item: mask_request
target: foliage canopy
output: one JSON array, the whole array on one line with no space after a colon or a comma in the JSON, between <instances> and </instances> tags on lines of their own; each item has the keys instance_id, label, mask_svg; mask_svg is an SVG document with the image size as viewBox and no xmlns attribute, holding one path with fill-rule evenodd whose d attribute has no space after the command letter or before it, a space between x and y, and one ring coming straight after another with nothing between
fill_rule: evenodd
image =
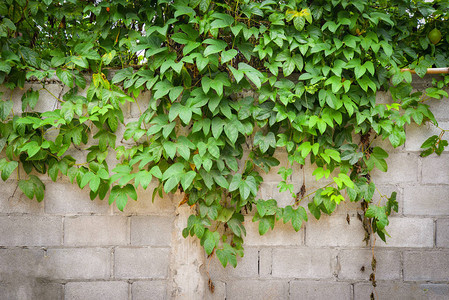
<instances>
[{"instance_id":1,"label":"foliage canopy","mask_svg":"<svg viewBox=\"0 0 449 300\"><path fill-rule=\"evenodd\" d=\"M124 0L97 1L89 0L6 0L0 3L0 84L10 89L23 88L27 80L39 81L44 87L38 90L31 88L23 94L21 111L14 111L12 99L4 98L0 103L0 148L7 156L0 160L1 177L5 181L20 165L26 172L26 178L19 178L19 187L30 198L43 199L45 186L32 170L47 174L55 181L61 172L81 187L90 189L91 198L104 199L109 194L109 201L123 210L129 198L136 200L138 185L145 189L156 179L159 184L154 193L173 192L179 189L185 193L183 204L196 205L196 214L190 216L182 235L198 236L208 255L215 253L224 266L237 264L237 255L242 255L245 232L243 212L255 209L253 221L258 222L260 235L266 233L279 220L290 222L296 231L308 217L305 206L315 218L332 213L342 200L360 201L371 221L372 230L385 240L388 216L398 209L394 193L384 204L372 203L375 187L368 173L375 168L386 172L388 152L379 147L371 147L375 138L388 139L395 148L405 142L404 126L411 123L436 122L425 100L447 96L443 88L449 81L447 77L422 93L411 90L411 72L400 72L400 68L408 67L423 77L428 67L447 67L449 59L449 1L426 2L419 0L367 1L330 0L298 1ZM279 191L292 194L291 205L279 208L276 201L256 199L262 179L260 173L280 164L273 155L277 148L288 152L289 166L280 168ZM327 184L312 194L307 205L300 205L309 199L304 185L296 194L291 179L293 164L305 165L308 160L313 166L315 179L328 178ZM126 124L124 139L134 141L131 147L117 146L117 128L125 122L123 110L125 102L133 102L145 90L152 91L139 119ZM35 112L40 93L55 75L69 90L62 98L56 97L61 104L55 111ZM447 143L439 135L426 140L424 155L441 152ZM72 146L86 148L86 161L78 162L66 152ZM377 105L375 94L381 90L390 91L395 103ZM111 170L105 159L109 151L115 154L120 163ZM57 134L52 139L48 133L55 130Z\"/></svg>"}]
</instances>

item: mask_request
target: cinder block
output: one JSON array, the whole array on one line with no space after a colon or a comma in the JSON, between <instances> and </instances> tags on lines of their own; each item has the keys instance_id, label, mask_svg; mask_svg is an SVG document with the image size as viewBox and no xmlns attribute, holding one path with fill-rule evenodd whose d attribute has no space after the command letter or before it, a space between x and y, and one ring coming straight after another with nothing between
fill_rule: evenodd
<instances>
[{"instance_id":1,"label":"cinder block","mask_svg":"<svg viewBox=\"0 0 449 300\"><path fill-rule=\"evenodd\" d=\"M424 293L427 298L427 299L436 300L436 299L440 300L447 299L449 296L449 284L420 284L420 288Z\"/></svg>"},{"instance_id":2,"label":"cinder block","mask_svg":"<svg viewBox=\"0 0 449 300\"><path fill-rule=\"evenodd\" d=\"M109 210L109 206L107 200L103 201L96 199L94 201L90 200L88 189L81 190L76 184L64 183L51 183L46 185L45 200L45 212L49 214L58 214L62 215L71 214L106 214Z\"/></svg>"},{"instance_id":3,"label":"cinder block","mask_svg":"<svg viewBox=\"0 0 449 300\"><path fill-rule=\"evenodd\" d=\"M314 300L327 299L351 299L352 292L350 283L343 282L327 281L299 281L295 280L290 282L290 299Z\"/></svg>"},{"instance_id":4,"label":"cinder block","mask_svg":"<svg viewBox=\"0 0 449 300\"><path fill-rule=\"evenodd\" d=\"M348 224L346 217L337 215L333 216L323 216L318 220L312 217L307 224L306 245L311 246L342 246L363 247L367 245L364 241L365 233L361 224L355 217Z\"/></svg>"},{"instance_id":5,"label":"cinder block","mask_svg":"<svg viewBox=\"0 0 449 300\"><path fill-rule=\"evenodd\" d=\"M435 117L439 122L444 121L448 121L449 119L449 105L447 105L448 101L447 102L448 98L444 98L439 100L437 99L432 99L426 102L430 107L431 110Z\"/></svg>"},{"instance_id":6,"label":"cinder block","mask_svg":"<svg viewBox=\"0 0 449 300\"><path fill-rule=\"evenodd\" d=\"M234 300L263 299L287 299L288 295L288 282L284 281L272 280L252 280L248 279L248 280L231 281L226 284L226 299Z\"/></svg>"},{"instance_id":7,"label":"cinder block","mask_svg":"<svg viewBox=\"0 0 449 300\"><path fill-rule=\"evenodd\" d=\"M45 90L39 90L39 99L33 111L39 112L52 111L59 108L59 101L48 92ZM22 95L26 92L31 88L36 91L42 88L42 84L32 83L26 83L23 89L15 89L12 95L12 99L14 103L14 111L16 114L22 112ZM62 97L65 92L67 92L68 88L62 85L54 84L50 84L45 86L51 93L57 97Z\"/></svg>"},{"instance_id":8,"label":"cinder block","mask_svg":"<svg viewBox=\"0 0 449 300\"><path fill-rule=\"evenodd\" d=\"M21 280L17 280L14 278L28 278L30 281L33 278L45 278L47 273L44 264L44 250L39 250L23 248L5 249L0 249L0 282L8 282L17 283Z\"/></svg>"},{"instance_id":9,"label":"cinder block","mask_svg":"<svg viewBox=\"0 0 449 300\"><path fill-rule=\"evenodd\" d=\"M73 217L66 217L64 221L64 244L72 246L95 246L118 245L125 245L129 243L127 217L115 216L75 216Z\"/></svg>"},{"instance_id":10,"label":"cinder block","mask_svg":"<svg viewBox=\"0 0 449 300\"><path fill-rule=\"evenodd\" d=\"M13 281L5 282L0 282L1 299L16 299L20 300L31 299L48 299L63 300L63 288L62 284L56 283L48 282L41 278L26 277L20 276L20 277L13 278L17 280Z\"/></svg>"},{"instance_id":11,"label":"cinder block","mask_svg":"<svg viewBox=\"0 0 449 300\"><path fill-rule=\"evenodd\" d=\"M110 263L111 252L109 249L99 248L89 248L85 249L75 248L70 249L49 249L46 253L44 260L45 269L48 277L56 279L109 279L111 274Z\"/></svg>"},{"instance_id":12,"label":"cinder block","mask_svg":"<svg viewBox=\"0 0 449 300\"><path fill-rule=\"evenodd\" d=\"M167 278L170 260L170 249L166 248L153 248L149 247L141 248L128 248L120 247L115 249L115 253L114 257L115 261L114 266L115 278L136 279L145 279L150 278L159 279L163 279Z\"/></svg>"},{"instance_id":13,"label":"cinder block","mask_svg":"<svg viewBox=\"0 0 449 300\"><path fill-rule=\"evenodd\" d=\"M15 277L38 278L45 279L47 282L53 280L84 279L92 280L97 279L106 279L110 277L110 251L106 249L50 249L46 251L42 250L17 248L13 249L0 249L0 282L7 282L11 276Z\"/></svg>"},{"instance_id":14,"label":"cinder block","mask_svg":"<svg viewBox=\"0 0 449 300\"><path fill-rule=\"evenodd\" d=\"M400 300L419 299L434 300L438 299L441 300L446 299L449 294L448 285L440 284L424 284L396 282L377 282L376 291L378 299L389 299ZM374 293L373 286L369 283L356 283L354 287L354 300L370 299L371 293Z\"/></svg>"},{"instance_id":15,"label":"cinder block","mask_svg":"<svg viewBox=\"0 0 449 300\"><path fill-rule=\"evenodd\" d=\"M354 222L358 221L357 216L357 212L361 212L361 203L359 202L351 202L348 198L344 201L340 202L340 203L332 214L332 216L338 215L342 215L347 218L348 214L350 222ZM312 216L314 215L309 215L310 220L311 219L316 219ZM306 210L308 210L307 207Z\"/></svg>"},{"instance_id":16,"label":"cinder block","mask_svg":"<svg viewBox=\"0 0 449 300\"><path fill-rule=\"evenodd\" d=\"M436 186L420 185L422 186L408 186L404 188L404 204L403 211L405 215L425 215L430 216L445 215L449 215L449 186L444 185Z\"/></svg>"},{"instance_id":17,"label":"cinder block","mask_svg":"<svg viewBox=\"0 0 449 300\"><path fill-rule=\"evenodd\" d=\"M442 131L430 122L428 122L419 126L413 123L406 126L406 134L405 151L416 151L420 153L423 150L421 146L425 140L434 135L439 135ZM444 129L449 129L449 122L439 122L438 126ZM446 139L448 138L447 134L442 138ZM447 149L443 150L447 152Z\"/></svg>"},{"instance_id":18,"label":"cinder block","mask_svg":"<svg viewBox=\"0 0 449 300\"><path fill-rule=\"evenodd\" d=\"M131 217L131 244L134 245L165 246L170 246L172 237L173 225L173 217L169 217L152 215L153 216L135 216Z\"/></svg>"},{"instance_id":19,"label":"cinder block","mask_svg":"<svg viewBox=\"0 0 449 300\"><path fill-rule=\"evenodd\" d=\"M369 280L370 275L372 272L372 253L371 249L361 250L352 249L354 250L341 250L338 256L338 261L340 265L340 270L338 274L338 279L363 280ZM381 280L389 280L400 279L401 267L400 263L401 259L399 251L386 251L375 249L374 251L374 255L376 259L376 279Z\"/></svg>"},{"instance_id":20,"label":"cinder block","mask_svg":"<svg viewBox=\"0 0 449 300\"><path fill-rule=\"evenodd\" d=\"M150 281L137 281L132 283L132 300L141 300L154 299L161 300L168 299L167 294L167 287L168 283L166 281L158 280L154 280Z\"/></svg>"},{"instance_id":21,"label":"cinder block","mask_svg":"<svg viewBox=\"0 0 449 300\"><path fill-rule=\"evenodd\" d=\"M15 180L9 180L6 182L0 182L2 191L0 194L0 214L19 213L27 213L38 214L43 212L44 202L38 202L34 199L30 200L22 193Z\"/></svg>"},{"instance_id":22,"label":"cinder block","mask_svg":"<svg viewBox=\"0 0 449 300\"><path fill-rule=\"evenodd\" d=\"M404 271L404 280L409 281L447 281L449 278L449 251L423 251L419 252L415 251L404 252L404 261L403 265Z\"/></svg>"},{"instance_id":23,"label":"cinder block","mask_svg":"<svg viewBox=\"0 0 449 300\"><path fill-rule=\"evenodd\" d=\"M263 248L259 250L259 276L262 277L268 277L272 275L272 266L273 262L272 257L272 253L273 249L271 248Z\"/></svg>"},{"instance_id":24,"label":"cinder block","mask_svg":"<svg viewBox=\"0 0 449 300\"><path fill-rule=\"evenodd\" d=\"M276 184L262 182L259 188L256 198L256 200L258 199L267 200L273 198L272 194L273 188Z\"/></svg>"},{"instance_id":25,"label":"cinder block","mask_svg":"<svg viewBox=\"0 0 449 300\"><path fill-rule=\"evenodd\" d=\"M432 219L428 218L401 218L389 217L389 224L386 228L386 231L390 234L391 238L387 237L386 243L385 243L377 237L376 247L433 247L434 243L434 223Z\"/></svg>"},{"instance_id":26,"label":"cinder block","mask_svg":"<svg viewBox=\"0 0 449 300\"><path fill-rule=\"evenodd\" d=\"M124 300L128 299L128 286L129 284L125 281L98 281L94 282L68 282L65 286L65 300L95 300L99 299L118 300Z\"/></svg>"},{"instance_id":27,"label":"cinder block","mask_svg":"<svg viewBox=\"0 0 449 300\"><path fill-rule=\"evenodd\" d=\"M137 190L138 200L136 201L130 199L125 207L123 212L120 212L114 204L114 214L125 215L137 215L160 214L172 214L175 210L177 203L174 199L173 195L163 193L163 197L156 196L153 203L152 198L153 191L156 186L156 182L152 182L145 191L140 185ZM179 201L183 200L181 198Z\"/></svg>"},{"instance_id":28,"label":"cinder block","mask_svg":"<svg viewBox=\"0 0 449 300\"><path fill-rule=\"evenodd\" d=\"M442 154L441 156L433 155L426 157L422 159L422 183L427 184L449 184L449 154Z\"/></svg>"},{"instance_id":29,"label":"cinder block","mask_svg":"<svg viewBox=\"0 0 449 300\"><path fill-rule=\"evenodd\" d=\"M436 241L437 247L449 247L449 219L438 219L436 225Z\"/></svg>"},{"instance_id":30,"label":"cinder block","mask_svg":"<svg viewBox=\"0 0 449 300\"><path fill-rule=\"evenodd\" d=\"M247 234L244 240L245 244L249 246L255 245L272 246L281 245L285 245L296 246L303 245L304 235L304 228L297 232L294 230L290 222L284 224L282 221L276 222L274 230L270 230L265 234L261 236L258 231L259 222L252 222L252 217L245 217L245 226Z\"/></svg>"},{"instance_id":31,"label":"cinder block","mask_svg":"<svg viewBox=\"0 0 449 300\"><path fill-rule=\"evenodd\" d=\"M0 217L0 246L53 246L62 244L62 218L54 216L36 216L25 215L21 216L4 216Z\"/></svg>"},{"instance_id":32,"label":"cinder block","mask_svg":"<svg viewBox=\"0 0 449 300\"><path fill-rule=\"evenodd\" d=\"M222 281L231 280L234 278L240 278L257 277L258 275L259 254L257 248L245 247L244 257L237 257L238 264L236 268L229 264L224 268L216 256L209 258L211 260L206 263L209 268L208 270L210 275L213 280L224 280Z\"/></svg>"},{"instance_id":33,"label":"cinder block","mask_svg":"<svg viewBox=\"0 0 449 300\"><path fill-rule=\"evenodd\" d=\"M386 160L388 167L388 172L382 172L376 168L371 171L371 178L374 183L379 184L409 183L418 181L418 154L408 153L390 153L389 157Z\"/></svg>"},{"instance_id":34,"label":"cinder block","mask_svg":"<svg viewBox=\"0 0 449 300\"><path fill-rule=\"evenodd\" d=\"M303 278L318 279L331 278L332 276L336 261L336 257L332 250L320 248L303 248L297 248L287 249L277 248L273 249L273 255L272 259L273 263L272 268L272 273L273 277L288 278Z\"/></svg>"}]
</instances>

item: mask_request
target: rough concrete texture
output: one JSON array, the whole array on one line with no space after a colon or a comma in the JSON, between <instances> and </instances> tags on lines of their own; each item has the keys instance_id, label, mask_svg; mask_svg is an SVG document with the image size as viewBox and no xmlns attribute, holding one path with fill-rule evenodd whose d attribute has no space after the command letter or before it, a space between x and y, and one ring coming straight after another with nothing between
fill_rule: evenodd
<instances>
[{"instance_id":1,"label":"rough concrete texture","mask_svg":"<svg viewBox=\"0 0 449 300\"><path fill-rule=\"evenodd\" d=\"M95 281L91 282L70 282L65 285L65 300L95 300L99 299L118 300L125 299L128 297L129 283L122 281Z\"/></svg>"},{"instance_id":2,"label":"rough concrete texture","mask_svg":"<svg viewBox=\"0 0 449 300\"><path fill-rule=\"evenodd\" d=\"M46 199L40 203L27 199L17 187L16 177L0 184L0 299L115 299L119 300L174 299L208 299L212 300L237 299L369 299L372 292L380 299L449 299L449 154L446 150L441 156L419 157L420 146L427 136L439 132L432 124L419 127L412 125L406 127L407 141L403 146L393 149L388 141L375 141L373 145L386 147L390 152L388 173L372 171L372 179L377 185L380 193L390 195L392 191L398 191L399 211L390 217L390 224L386 229L390 236L385 243L379 239L364 242L365 233L357 216L361 211L359 203L343 202L332 216L323 216L317 221L309 214L309 220L298 233L288 224L276 223L275 229L262 236L258 235L258 224L251 221L254 211L245 216L246 236L244 257L238 259L237 269L230 266L223 268L215 257L206 257L197 238L184 239L181 234L189 216L196 209L185 206L177 207L183 194L157 196L152 202L152 192L157 183L153 181L147 190L137 189L139 201L130 201L123 212L108 204L106 200L90 200L88 189L81 190L63 177L55 183L45 176L38 175L46 182ZM277 185L280 179L278 166L265 175L258 197L264 199L275 198L281 206L292 204L294 200L289 193L279 193ZM312 174L314 166L308 163L302 168L293 164L293 173L288 179L297 193L304 182L308 194L329 183L329 179L316 182ZM442 128L449 129L449 99L428 101ZM43 89L37 107L41 110L57 108L59 103ZM36 84L28 84L23 91L17 90L13 92L16 113L21 111L20 97L29 88L41 88ZM126 104L125 115L128 122L139 117L139 109L134 105ZM375 258L377 287L374 292L371 282L373 244ZM391 98L388 93L377 93L378 103L391 103ZM277 151L276 156L284 167L288 165L286 152ZM85 160L83 151L70 148L69 153L81 161ZM54 95L64 92L59 84L46 86ZM149 95L144 94L137 99L142 110ZM111 150L106 161L112 165L117 163ZM376 190L373 203L384 203ZM429 82L420 80L418 88L425 88ZM300 204L306 208L310 199L304 199Z\"/></svg>"},{"instance_id":3,"label":"rough concrete texture","mask_svg":"<svg viewBox=\"0 0 449 300\"><path fill-rule=\"evenodd\" d=\"M352 287L350 283L344 282L326 281L322 280L318 281L299 281L295 280L290 282L290 299L302 299L306 300L319 299L350 299L352 294Z\"/></svg>"}]
</instances>

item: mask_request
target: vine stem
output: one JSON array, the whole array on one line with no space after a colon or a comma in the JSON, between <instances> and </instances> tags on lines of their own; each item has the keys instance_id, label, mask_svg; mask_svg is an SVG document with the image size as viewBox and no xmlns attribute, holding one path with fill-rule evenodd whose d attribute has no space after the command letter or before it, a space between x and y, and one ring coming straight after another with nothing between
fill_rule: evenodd
<instances>
[{"instance_id":1,"label":"vine stem","mask_svg":"<svg viewBox=\"0 0 449 300\"><path fill-rule=\"evenodd\" d=\"M314 190L314 191L304 196L300 199L298 201L297 200L295 204L299 204L302 200L309 197L313 194L320 189L327 187L333 184L333 182L327 184L326 185Z\"/></svg>"},{"instance_id":2,"label":"vine stem","mask_svg":"<svg viewBox=\"0 0 449 300\"><path fill-rule=\"evenodd\" d=\"M64 103L66 102L62 100L56 96L50 91L45 87L43 87L38 91L43 90L47 91L51 96L52 96L59 101L63 103Z\"/></svg>"},{"instance_id":3,"label":"vine stem","mask_svg":"<svg viewBox=\"0 0 449 300\"><path fill-rule=\"evenodd\" d=\"M369 224L371 231L372 243L371 247L372 257L372 261L375 261L375 246L377 238L376 237L373 230L371 222ZM378 294L376 288L376 287L373 283L373 288L375 296L375 299L379 299ZM377 261L376 263L376 267L374 269L378 268L377 267ZM374 275L375 274L375 270L373 270ZM373 282L374 284L375 279L374 277Z\"/></svg>"}]
</instances>

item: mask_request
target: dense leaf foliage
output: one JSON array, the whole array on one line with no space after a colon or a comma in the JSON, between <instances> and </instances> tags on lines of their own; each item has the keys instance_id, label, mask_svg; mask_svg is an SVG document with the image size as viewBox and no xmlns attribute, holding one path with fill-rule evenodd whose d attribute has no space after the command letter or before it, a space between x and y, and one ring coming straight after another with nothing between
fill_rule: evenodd
<instances>
[{"instance_id":1,"label":"dense leaf foliage","mask_svg":"<svg viewBox=\"0 0 449 300\"><path fill-rule=\"evenodd\" d=\"M106 198L122 210L129 199L137 200L136 187L147 189L153 180L159 183L153 194L181 190L185 196L181 203L196 207L196 214L190 216L182 235L198 237L208 255L215 253L223 265L236 265L245 236L244 213L255 209L253 221L258 222L260 235L273 228L276 221L290 222L297 231L308 218L305 206L315 218L332 213L342 201L361 201L368 217L372 219L372 230L385 240L388 217L398 206L394 195L380 203L372 203L375 186L368 173L375 168L387 172L387 151L372 144L375 139L388 139L395 148L405 142L404 126L411 123L436 122L425 100L447 96L443 88L449 81L447 77L423 92L412 91L412 73L399 71L404 67L412 69L420 76L424 76L428 67L448 67L449 51L448 2L343 0L285 1L135 0L86 1L78 0L6 0L0 3L0 84L10 89L23 88L27 80L39 81L44 87L38 90L30 89L23 94L21 111L14 111L12 100L4 97L0 103L0 148L7 156L0 160L1 177L4 181L20 166L27 172L19 180L19 188L30 198L43 199L45 187L35 173L47 173L53 181L63 174L82 188L90 189L91 198ZM287 151L289 164L279 169L279 191L292 194L291 206L279 207L274 199L262 200L257 197L263 173L280 163L273 155L276 151ZM293 165L313 164L315 180L327 179L323 187L307 195L305 186L296 194L291 179ZM145 90L151 91L138 119L126 124L124 139L132 142L130 146L117 146L117 129L125 122L123 110L125 102L133 102ZM62 97L52 94L59 102L59 108L50 111L36 112L40 94L55 77L70 90ZM446 144L441 135L430 138L425 144L426 154L440 153ZM395 103L389 104L376 103L376 91L390 91ZM78 162L66 151L71 147L86 149L85 161ZM112 151L120 162L112 169L108 167L106 158Z\"/></svg>"}]
</instances>

